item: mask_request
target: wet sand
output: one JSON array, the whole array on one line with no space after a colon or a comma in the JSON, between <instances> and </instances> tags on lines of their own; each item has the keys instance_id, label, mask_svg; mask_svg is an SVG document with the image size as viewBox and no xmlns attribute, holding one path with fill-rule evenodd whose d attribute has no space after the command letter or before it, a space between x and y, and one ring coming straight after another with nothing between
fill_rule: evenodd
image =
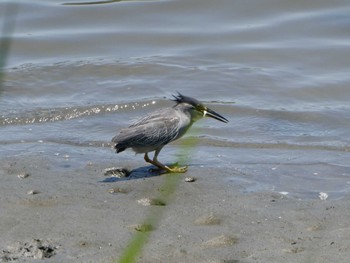
<instances>
[{"instance_id":1,"label":"wet sand","mask_svg":"<svg viewBox=\"0 0 350 263\"><path fill-rule=\"evenodd\" d=\"M174 175L150 176L147 166L136 169L128 179L104 176L104 170L116 164L109 161L101 162L87 161L84 167L73 167L63 162L55 164L53 157L38 154L34 155L26 155L0 160L1 185L0 222L0 262L15 260L19 262L50 262L112 262L119 257L138 227L150 213L163 215L151 233L149 241L140 257L139 262L300 262L348 262L350 254L350 236L349 221L350 213L348 196L338 200L321 200L317 197L307 200L300 200L275 192L242 193L234 184L223 184L221 179L227 172L222 168L207 168L190 166L187 175ZM162 186L168 176L176 176L180 179L177 189L165 203L152 201L164 190ZM126 163L126 168L137 167L142 163L139 157ZM185 177L195 177L195 182L186 182Z\"/></svg>"}]
</instances>

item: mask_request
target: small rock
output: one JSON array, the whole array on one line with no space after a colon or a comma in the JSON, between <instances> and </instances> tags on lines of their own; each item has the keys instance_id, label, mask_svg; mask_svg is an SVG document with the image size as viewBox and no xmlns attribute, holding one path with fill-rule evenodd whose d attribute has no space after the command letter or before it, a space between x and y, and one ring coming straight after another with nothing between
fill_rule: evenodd
<instances>
[{"instance_id":1,"label":"small rock","mask_svg":"<svg viewBox=\"0 0 350 263\"><path fill-rule=\"evenodd\" d=\"M28 173L21 173L23 174L18 174L17 177L21 179L23 179L28 177L31 175Z\"/></svg>"},{"instance_id":2,"label":"small rock","mask_svg":"<svg viewBox=\"0 0 350 263\"><path fill-rule=\"evenodd\" d=\"M158 199L142 198L136 201L141 205L146 206L154 205L157 206L165 206L165 203L162 201Z\"/></svg>"},{"instance_id":3,"label":"small rock","mask_svg":"<svg viewBox=\"0 0 350 263\"><path fill-rule=\"evenodd\" d=\"M320 192L319 195L320 200L326 200L328 198L328 194L323 192Z\"/></svg>"},{"instance_id":4,"label":"small rock","mask_svg":"<svg viewBox=\"0 0 350 263\"><path fill-rule=\"evenodd\" d=\"M185 180L185 182L195 182L196 180L196 178L192 177L186 177Z\"/></svg>"},{"instance_id":5,"label":"small rock","mask_svg":"<svg viewBox=\"0 0 350 263\"><path fill-rule=\"evenodd\" d=\"M20 242L18 241L4 249L0 253L0 261L2 262L13 261L17 260L22 262L27 260L25 259L28 258L41 259L50 258L57 254L56 253L58 246L54 245L50 242L37 239L32 239L31 241L25 242Z\"/></svg>"},{"instance_id":6,"label":"small rock","mask_svg":"<svg viewBox=\"0 0 350 263\"><path fill-rule=\"evenodd\" d=\"M129 176L130 175L130 171L128 169L121 167L113 167L109 168L106 168L104 171L104 175L107 176L120 178L124 178Z\"/></svg>"},{"instance_id":7,"label":"small rock","mask_svg":"<svg viewBox=\"0 0 350 263\"><path fill-rule=\"evenodd\" d=\"M27 193L27 195L35 195L40 193L40 191L36 190L29 190Z\"/></svg>"}]
</instances>

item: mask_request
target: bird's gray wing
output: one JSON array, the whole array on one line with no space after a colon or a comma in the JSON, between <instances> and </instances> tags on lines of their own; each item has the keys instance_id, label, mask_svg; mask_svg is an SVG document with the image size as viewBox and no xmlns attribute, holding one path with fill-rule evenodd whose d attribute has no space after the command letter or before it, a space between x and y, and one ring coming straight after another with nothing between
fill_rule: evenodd
<instances>
[{"instance_id":1,"label":"bird's gray wing","mask_svg":"<svg viewBox=\"0 0 350 263\"><path fill-rule=\"evenodd\" d=\"M166 108L161 110L161 109L154 111L143 117L133 122L129 127L134 127L155 122L161 121L175 116L175 110L172 108Z\"/></svg>"},{"instance_id":2,"label":"bird's gray wing","mask_svg":"<svg viewBox=\"0 0 350 263\"><path fill-rule=\"evenodd\" d=\"M178 123L179 125L179 117L170 109L165 109L165 111L156 111L135 122L128 127L121 130L119 134L112 139L112 140L116 145L117 150L123 148L123 149L133 147L145 147L155 149L164 145L177 138L179 130Z\"/></svg>"}]
</instances>

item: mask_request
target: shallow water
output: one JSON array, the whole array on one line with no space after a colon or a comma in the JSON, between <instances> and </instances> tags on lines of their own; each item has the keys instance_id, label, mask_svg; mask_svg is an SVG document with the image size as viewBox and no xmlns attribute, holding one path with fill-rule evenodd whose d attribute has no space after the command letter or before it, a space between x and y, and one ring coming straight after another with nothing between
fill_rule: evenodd
<instances>
[{"instance_id":1,"label":"shallow water","mask_svg":"<svg viewBox=\"0 0 350 263\"><path fill-rule=\"evenodd\" d=\"M229 182L240 185L243 191L283 191L300 198L317 198L319 192L328 192L331 199L349 195L350 177L349 153L350 145L349 84L350 4L346 1L315 1L297 2L268 0L256 2L179 0L175 1L130 1L93 5L64 5L65 1L23 1L17 6L16 25L0 98L0 158L42 153L52 156L74 156L77 163L83 166L89 155L95 160L109 160L120 166L129 158L134 158L135 165L144 166L143 157L129 155L116 155L107 147L116 131L147 111L173 104L167 99L177 91L201 100L230 120L228 125L207 119L197 123L198 131L193 135L200 138L198 148L192 162L207 166L219 165L228 171L222 178L223 184ZM175 143L162 151L159 159L172 162L179 144ZM0 0L0 17L4 18L5 2Z\"/></svg>"}]
</instances>

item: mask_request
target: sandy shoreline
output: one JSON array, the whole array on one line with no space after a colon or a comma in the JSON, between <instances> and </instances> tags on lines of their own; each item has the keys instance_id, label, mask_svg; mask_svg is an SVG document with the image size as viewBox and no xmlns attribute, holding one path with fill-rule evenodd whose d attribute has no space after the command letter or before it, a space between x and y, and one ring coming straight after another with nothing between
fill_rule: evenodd
<instances>
[{"instance_id":1,"label":"sandy shoreline","mask_svg":"<svg viewBox=\"0 0 350 263\"><path fill-rule=\"evenodd\" d=\"M146 167L133 174L134 178L130 180L107 180L103 173L105 168L113 166L113 163L87 162L84 168L60 165L60 170L53 164L52 157L37 156L19 156L0 160L1 185L0 224L1 237L0 246L0 263L15 259L19 262L38 262L38 258L42 258L41 262L111 262L119 257L135 231L134 226L143 222L149 213L162 213L162 218L151 234L150 239L141 256L140 262L347 262L350 255L349 196L338 200L321 200L316 197L312 200L300 200L272 192L250 193L242 193L232 185L224 185L219 178L224 176L225 170L199 167L191 167L186 175L180 175L178 188L172 196L170 201L162 205L145 206L140 200L158 196L166 176L172 175L144 177ZM191 183L184 180L187 176L194 176L197 180ZM129 166L137 167L139 160L135 159ZM28 173L28 177L19 179L18 175Z\"/></svg>"}]
</instances>

